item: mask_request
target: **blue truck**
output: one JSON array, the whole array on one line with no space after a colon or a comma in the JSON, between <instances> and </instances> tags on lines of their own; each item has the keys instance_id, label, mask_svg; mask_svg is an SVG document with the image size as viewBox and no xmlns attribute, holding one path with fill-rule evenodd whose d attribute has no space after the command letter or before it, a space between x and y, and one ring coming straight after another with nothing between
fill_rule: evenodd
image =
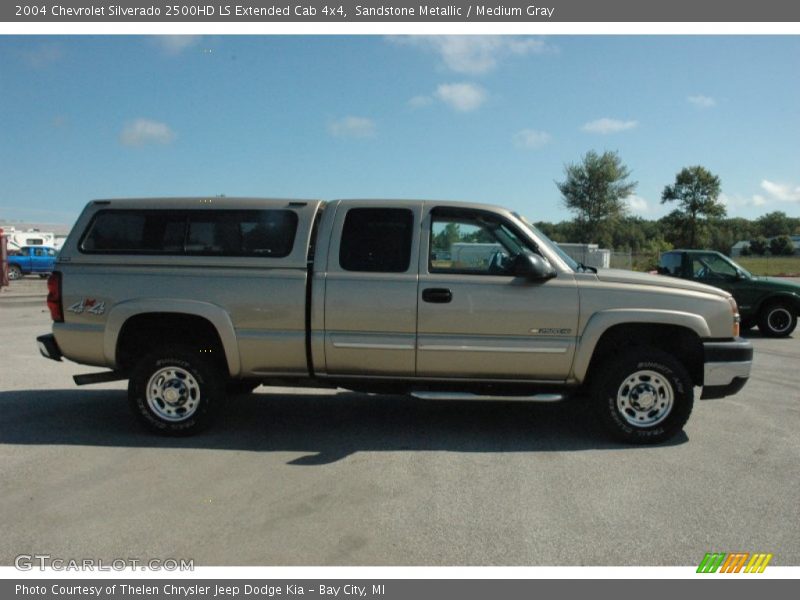
<instances>
[{"instance_id":1,"label":"blue truck","mask_svg":"<svg viewBox=\"0 0 800 600\"><path fill-rule=\"evenodd\" d=\"M55 248L44 246L26 246L17 251L10 251L8 257L8 276L10 280L17 280L28 274L38 274L43 277L47 275L53 271L57 256L57 252Z\"/></svg>"}]
</instances>

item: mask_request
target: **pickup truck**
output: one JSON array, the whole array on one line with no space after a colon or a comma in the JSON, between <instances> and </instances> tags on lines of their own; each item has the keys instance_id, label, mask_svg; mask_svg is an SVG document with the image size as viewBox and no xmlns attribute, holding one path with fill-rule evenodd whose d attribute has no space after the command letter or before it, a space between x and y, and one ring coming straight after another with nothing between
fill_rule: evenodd
<instances>
[{"instance_id":1,"label":"pickup truck","mask_svg":"<svg viewBox=\"0 0 800 600\"><path fill-rule=\"evenodd\" d=\"M54 270L57 255L57 251L53 247L39 246L26 246L17 251L10 252L8 256L8 275L10 280L17 280L28 274L38 274L41 276L46 276Z\"/></svg>"},{"instance_id":2,"label":"pickup truck","mask_svg":"<svg viewBox=\"0 0 800 600\"><path fill-rule=\"evenodd\" d=\"M265 385L336 387L372 393L404 393L427 399L552 401L579 396L616 438L633 443L657 443L682 430L692 410L696 386L703 386L701 398L718 398L738 392L749 378L753 351L750 342L739 338L739 311L730 293L695 282L621 270L596 270L578 264L520 215L496 206L434 201L342 200L335 201L228 198L94 200L86 206L60 252L56 270L48 281L52 333L37 338L43 356L109 368L104 372L74 376L77 384L127 379L129 402L135 414L149 429L168 434L187 434L205 427L225 405L226 395ZM463 244L489 244L493 250L458 259Z\"/></svg>"},{"instance_id":3,"label":"pickup truck","mask_svg":"<svg viewBox=\"0 0 800 600\"><path fill-rule=\"evenodd\" d=\"M788 337L795 330L800 309L800 284L782 279L755 276L726 256L718 252L710 250L683 250L679 249L663 253L660 258L658 271L662 274L686 279L718 287L732 294L737 302L742 317L742 329L751 329L757 325L762 334L769 337Z\"/></svg>"}]
</instances>

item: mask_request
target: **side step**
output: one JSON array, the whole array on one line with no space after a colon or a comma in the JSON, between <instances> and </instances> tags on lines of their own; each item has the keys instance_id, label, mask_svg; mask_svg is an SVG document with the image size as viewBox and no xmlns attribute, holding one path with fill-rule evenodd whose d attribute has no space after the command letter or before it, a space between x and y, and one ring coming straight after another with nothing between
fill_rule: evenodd
<instances>
[{"instance_id":1,"label":"side step","mask_svg":"<svg viewBox=\"0 0 800 600\"><path fill-rule=\"evenodd\" d=\"M445 392L434 392L420 391L409 394L417 399L440 401L446 400L451 401L509 401L532 402L539 402L543 403L558 402L564 400L565 396L561 394L551 393L546 393L523 396L519 396L481 395L469 393Z\"/></svg>"},{"instance_id":2,"label":"side step","mask_svg":"<svg viewBox=\"0 0 800 600\"><path fill-rule=\"evenodd\" d=\"M75 384L79 386L93 384L109 382L123 380L128 378L126 374L119 371L108 371L104 372L75 375L73 377Z\"/></svg>"}]
</instances>

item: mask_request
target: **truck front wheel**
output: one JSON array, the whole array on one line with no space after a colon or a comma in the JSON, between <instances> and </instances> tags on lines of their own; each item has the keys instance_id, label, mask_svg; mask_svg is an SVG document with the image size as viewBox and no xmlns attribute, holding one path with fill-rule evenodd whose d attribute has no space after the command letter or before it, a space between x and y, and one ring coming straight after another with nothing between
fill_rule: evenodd
<instances>
[{"instance_id":1,"label":"truck front wheel","mask_svg":"<svg viewBox=\"0 0 800 600\"><path fill-rule=\"evenodd\" d=\"M759 328L762 334L771 337L787 337L793 332L797 324L797 316L794 311L793 307L783 302L778 301L767 305L761 312L759 318Z\"/></svg>"},{"instance_id":2,"label":"truck front wheel","mask_svg":"<svg viewBox=\"0 0 800 600\"><path fill-rule=\"evenodd\" d=\"M685 367L670 355L660 350L639 348L627 352L605 364L594 378L595 383L594 396L603 423L614 437L627 443L650 444L659 443L672 437L682 430L692 410L694 394L692 381Z\"/></svg>"},{"instance_id":3,"label":"truck front wheel","mask_svg":"<svg viewBox=\"0 0 800 600\"><path fill-rule=\"evenodd\" d=\"M131 408L142 423L148 428L159 433L171 435L190 435L209 425L225 396L224 379L218 367L189 346L172 346L152 353L141 360L134 369L129 380L128 395Z\"/></svg>"},{"instance_id":4,"label":"truck front wheel","mask_svg":"<svg viewBox=\"0 0 800 600\"><path fill-rule=\"evenodd\" d=\"M8 276L9 280L18 280L22 278L23 274L21 268L17 265L11 264L8 268Z\"/></svg>"}]
</instances>

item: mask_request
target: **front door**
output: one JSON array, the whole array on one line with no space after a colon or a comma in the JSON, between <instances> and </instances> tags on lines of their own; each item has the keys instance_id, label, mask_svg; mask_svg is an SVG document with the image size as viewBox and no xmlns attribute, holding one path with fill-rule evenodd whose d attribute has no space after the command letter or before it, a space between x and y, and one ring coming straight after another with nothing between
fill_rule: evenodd
<instances>
[{"instance_id":1,"label":"front door","mask_svg":"<svg viewBox=\"0 0 800 600\"><path fill-rule=\"evenodd\" d=\"M577 287L573 276L563 273L545 282L534 282L511 274L509 269L514 255L535 252L527 238L511 223L487 211L447 207L434 207L424 215L418 301L417 375L423 377L453 377L495 379L566 379L570 370L574 352L579 312Z\"/></svg>"}]
</instances>

